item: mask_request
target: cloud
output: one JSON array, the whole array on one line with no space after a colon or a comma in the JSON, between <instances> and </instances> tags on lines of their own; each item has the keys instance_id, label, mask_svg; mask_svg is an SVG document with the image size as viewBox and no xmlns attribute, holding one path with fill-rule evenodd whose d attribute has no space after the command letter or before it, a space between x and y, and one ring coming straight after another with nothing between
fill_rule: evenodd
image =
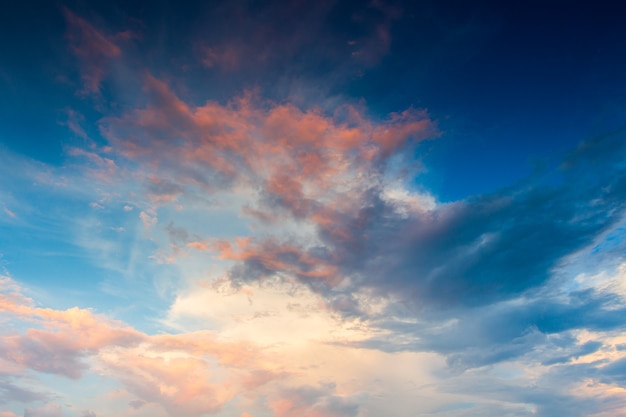
<instances>
[{"instance_id":1,"label":"cloud","mask_svg":"<svg viewBox=\"0 0 626 417\"><path fill-rule=\"evenodd\" d=\"M57 404L53 403L48 403L40 407L34 408L26 408L24 412L24 417L63 417L62 407Z\"/></svg>"},{"instance_id":2,"label":"cloud","mask_svg":"<svg viewBox=\"0 0 626 417\"><path fill-rule=\"evenodd\" d=\"M150 229L150 228L158 223L158 219L156 215L153 213L150 214L144 211L140 211L139 217L144 225L145 229Z\"/></svg>"},{"instance_id":3,"label":"cloud","mask_svg":"<svg viewBox=\"0 0 626 417\"><path fill-rule=\"evenodd\" d=\"M332 68L333 77L345 72L352 75L365 66L370 67L379 63L382 57L389 53L393 38L391 33L393 24L402 18L402 11L398 7L381 1L353 3L349 9L334 1L321 1L314 3L303 3L296 1L270 2L261 5L223 4L219 6L220 20L211 14L206 18L213 23L198 30L201 34L194 49L199 61L205 68L230 73L244 73L252 79L261 72L265 74L283 74L288 63L292 72L313 76L312 69ZM335 19L341 19L345 22L340 29L331 23Z\"/></svg>"},{"instance_id":4,"label":"cloud","mask_svg":"<svg viewBox=\"0 0 626 417\"><path fill-rule=\"evenodd\" d=\"M231 71L239 69L245 55L245 49L231 45L225 45L218 48L214 47L201 47L201 61L204 66L208 68L220 67L225 71Z\"/></svg>"},{"instance_id":5,"label":"cloud","mask_svg":"<svg viewBox=\"0 0 626 417\"><path fill-rule=\"evenodd\" d=\"M146 402L142 400L133 400L129 402L129 404L131 407L131 408L136 410L141 408L142 407L146 404Z\"/></svg>"},{"instance_id":6,"label":"cloud","mask_svg":"<svg viewBox=\"0 0 626 417\"><path fill-rule=\"evenodd\" d=\"M237 394L238 388L248 390L271 381L285 374L272 371L272 360L252 344L243 342L221 342L210 332L152 335L141 333L119 322L95 315L87 309L72 308L64 311L34 307L31 301L21 295L20 287L9 278L3 278L0 309L17 321L25 321L31 327L21 334L0 334L0 350L5 360L18 366L18 377L30 370L76 380L97 369L100 374L112 377L121 382L128 391L138 398L131 402L134 409L148 403L158 404L171 415L189 417L219 412ZM14 401L28 402L45 399L46 395L29 391L20 384L1 383L2 396ZM27 409L26 415L38 416L61 415L61 409L54 403L43 407Z\"/></svg>"},{"instance_id":7,"label":"cloud","mask_svg":"<svg viewBox=\"0 0 626 417\"><path fill-rule=\"evenodd\" d=\"M354 284L345 293L368 287L382 294L392 294L417 308L454 308L486 305L513 298L545 284L562 261L569 255L585 247L617 224L623 217L626 193L626 176L621 166L607 164L608 173L591 181L575 172L567 172L568 180L557 185L528 183L462 201L439 205L429 210L399 210L395 202L385 199L381 187L357 194L353 201L349 194L344 196L345 206L329 205L310 216L317 225L317 237L321 245L309 248L301 245L291 251L300 253L289 261L279 252L269 255L270 248L280 247L277 242L256 242L258 257L248 253L232 273L233 279L247 279L279 273L292 273L302 258L314 257L316 266L336 270L337 275L350 278ZM318 290L332 296L332 286L319 286L311 279L295 274ZM290 188L288 194L301 204L308 203ZM256 243L248 242L247 247L254 247ZM579 164L571 170L582 169ZM624 153L623 144L618 151Z\"/></svg>"},{"instance_id":8,"label":"cloud","mask_svg":"<svg viewBox=\"0 0 626 417\"><path fill-rule=\"evenodd\" d=\"M170 415L191 416L198 416L208 413L213 414L221 411L224 403L232 399L236 393L226 385L211 381L213 373L209 362L201 358L174 355L167 358L159 355L129 351L109 356L105 355L104 360L108 368L124 385L129 391L146 402L160 404Z\"/></svg>"},{"instance_id":9,"label":"cloud","mask_svg":"<svg viewBox=\"0 0 626 417\"><path fill-rule=\"evenodd\" d=\"M621 326L621 317L625 311L623 306L616 308L614 295L585 291L568 294L542 294L533 298L519 298L473 309L461 308L454 311L434 312L419 315L410 322L408 313L396 309L396 318L389 312L382 314L372 325L388 330L388 334L361 342L362 346L390 351L409 350L431 350L447 356L447 362L451 369L462 372L468 369L487 366L503 362L523 359L540 362L546 366L573 361L581 356L590 355L602 348L604 336L598 336L599 340L582 341L573 336L577 331L612 332Z\"/></svg>"},{"instance_id":10,"label":"cloud","mask_svg":"<svg viewBox=\"0 0 626 417\"><path fill-rule=\"evenodd\" d=\"M367 27L371 28L371 32L368 36L358 40L352 39L347 44L355 48L352 52L352 57L370 66L378 64L381 59L389 53L392 41L392 36L391 31L394 21L401 19L403 14L402 9L396 4L390 4L384 1L371 1L367 8L353 15L353 21L357 22Z\"/></svg>"},{"instance_id":11,"label":"cloud","mask_svg":"<svg viewBox=\"0 0 626 417\"><path fill-rule=\"evenodd\" d=\"M625 357L606 365L602 367L599 371L605 381L609 381L615 383L619 386L622 387L626 386L626 357Z\"/></svg>"},{"instance_id":12,"label":"cloud","mask_svg":"<svg viewBox=\"0 0 626 417\"><path fill-rule=\"evenodd\" d=\"M2 297L0 311L14 314L21 319L43 323L48 329L29 328L23 335L4 335L0 341L0 350L8 360L25 367L41 372L60 375L73 379L79 379L88 365L81 360L93 353L109 345L131 346L140 342L142 337L138 332L103 318L96 317L87 310L74 308L63 311L36 308L21 304L7 297ZM50 327L56 328L55 332L49 330Z\"/></svg>"},{"instance_id":13,"label":"cloud","mask_svg":"<svg viewBox=\"0 0 626 417\"><path fill-rule=\"evenodd\" d=\"M5 214L11 218L15 219L18 216L15 213L7 208L4 208L3 210Z\"/></svg>"},{"instance_id":14,"label":"cloud","mask_svg":"<svg viewBox=\"0 0 626 417\"><path fill-rule=\"evenodd\" d=\"M121 32L114 35L109 35L96 28L85 19L63 6L63 13L67 23L67 38L69 42L71 52L75 55L79 62L81 73L82 88L78 93L83 94L99 94L102 82L107 74L110 61L122 56L122 49L118 43L134 37L131 32ZM73 124L69 126L80 136L84 136L84 131L75 129Z\"/></svg>"},{"instance_id":15,"label":"cloud","mask_svg":"<svg viewBox=\"0 0 626 417\"><path fill-rule=\"evenodd\" d=\"M24 403L29 403L38 401L45 402L50 399L48 394L33 390L29 388L20 386L11 380L15 379L16 375L12 375L8 377L4 375L0 377L0 403L6 403L12 401L18 401ZM6 369L3 365L3 374Z\"/></svg>"},{"instance_id":16,"label":"cloud","mask_svg":"<svg viewBox=\"0 0 626 417\"><path fill-rule=\"evenodd\" d=\"M102 132L118 154L153 170L149 186L150 194L173 196L194 187L210 193L239 186L264 187L267 202L282 207L296 216L302 216L317 207L306 207L307 202L330 196L319 195L324 191L332 191L340 180L349 186L349 181L382 163L393 153L423 139L436 136L438 130L425 112L412 109L396 114L379 123L368 120L354 108L348 107L348 119L341 121L316 109L302 110L291 104L263 103L249 93L223 106L214 102L208 102L201 106L193 107L183 101L162 81L148 74L145 81L150 104L146 108L135 109L122 116L104 118L101 125Z\"/></svg>"},{"instance_id":17,"label":"cloud","mask_svg":"<svg viewBox=\"0 0 626 417\"><path fill-rule=\"evenodd\" d=\"M71 147L67 149L67 154L72 157L79 159L79 158L83 158L90 164L83 164L81 165L83 169L87 169L91 164L90 175L97 177L101 182L107 182L117 174L118 168L115 161L106 156L101 156L91 150L87 150L75 147Z\"/></svg>"},{"instance_id":18,"label":"cloud","mask_svg":"<svg viewBox=\"0 0 626 417\"><path fill-rule=\"evenodd\" d=\"M298 416L317 417L354 417L358 415L359 411L359 407L357 398L346 398L335 394L335 385L332 383L320 385L319 387L307 386L284 390L281 397L270 404L271 408L277 417L294 417Z\"/></svg>"},{"instance_id":19,"label":"cloud","mask_svg":"<svg viewBox=\"0 0 626 417\"><path fill-rule=\"evenodd\" d=\"M389 195L381 186L390 165L404 165L401 154L415 148L422 141L439 135L435 124L424 110L411 109L391 114L382 121L367 117L364 111L348 105L331 116L316 108L304 110L290 103L264 102L250 92L223 105L210 101L198 107L188 104L175 94L167 84L151 75L145 77L148 104L119 116L105 117L101 122L102 133L112 145L106 149L116 155L117 163L134 170L131 175L138 179L145 179L146 189L143 193L152 206L153 212L144 211L139 215L147 228L155 224L158 208L177 202L181 198L201 200L202 196L231 195L251 197L238 209L260 223L274 223L287 217L295 222L319 229L319 236L311 236L311 240L326 240L323 246L332 246L332 239L346 245L361 240L358 229L368 222L371 200L381 193ZM276 255L301 259L302 265L287 267L289 261L274 262L306 276L327 275L329 281L340 281L329 276L338 268L321 259L329 251L320 245L318 253L306 253L299 243L273 242L271 238L263 242L255 242L249 246L263 252L263 245L273 246L262 256L269 263L272 251L287 251ZM214 242L209 247L219 250L229 245L228 241ZM248 264L261 258L249 251ZM406 211L406 205L395 200L393 206ZM355 209L361 211L363 218L352 218ZM195 245L188 241L188 246L200 247L201 239ZM312 262L320 264L313 269ZM346 247L345 254L353 249Z\"/></svg>"}]
</instances>

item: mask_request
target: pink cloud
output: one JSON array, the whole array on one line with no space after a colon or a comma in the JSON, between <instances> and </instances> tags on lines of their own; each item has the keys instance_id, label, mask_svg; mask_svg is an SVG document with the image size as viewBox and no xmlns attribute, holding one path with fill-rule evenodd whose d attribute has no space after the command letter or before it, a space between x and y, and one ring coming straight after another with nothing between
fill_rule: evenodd
<instances>
[{"instance_id":1,"label":"pink cloud","mask_svg":"<svg viewBox=\"0 0 626 417\"><path fill-rule=\"evenodd\" d=\"M398 113L392 113L387 123L376 128L373 134L374 141L378 144L382 153L387 156L393 153L405 144L408 139L412 139L418 141L423 140L429 137L436 137L438 133L424 111L418 111L411 109Z\"/></svg>"},{"instance_id":2,"label":"pink cloud","mask_svg":"<svg viewBox=\"0 0 626 417\"><path fill-rule=\"evenodd\" d=\"M67 149L67 154L75 158L84 160L88 163L82 165L82 169L89 175L104 183L108 183L112 182L119 171L118 167L114 160L106 156L101 155L92 150L87 150L76 147L71 147Z\"/></svg>"},{"instance_id":3,"label":"pink cloud","mask_svg":"<svg viewBox=\"0 0 626 417\"><path fill-rule=\"evenodd\" d=\"M393 38L391 34L392 27L394 22L402 17L402 10L398 7L379 0L370 1L368 8L376 9L381 16L373 21L364 18L364 14L358 13L353 16L353 20L361 22L365 26L370 28L368 35L358 40L353 40L348 43L356 48L352 53L353 57L368 65L377 65L383 57L389 54Z\"/></svg>"},{"instance_id":4,"label":"pink cloud","mask_svg":"<svg viewBox=\"0 0 626 417\"><path fill-rule=\"evenodd\" d=\"M381 171L388 157L414 143L437 135L437 129L424 111L410 110L391 114L387 120L375 123L355 108L347 106L348 120L340 120L317 109L303 110L291 104L264 103L250 92L224 105L214 102L194 107L184 102L162 81L148 74L144 83L151 104L117 117L106 117L101 124L102 132L118 155L141 165L153 184L169 183L170 187L195 187L211 193L231 189L236 186L261 187L271 210L278 206L297 218L310 217L323 207L346 195L345 186L363 187L366 177ZM248 208L262 219L263 204Z\"/></svg>"},{"instance_id":5,"label":"pink cloud","mask_svg":"<svg viewBox=\"0 0 626 417\"><path fill-rule=\"evenodd\" d=\"M31 300L23 296L18 285L8 277L0 280L0 310L9 317L29 323L30 328L21 334L0 334L0 355L7 364L15 365L14 374L31 370L79 380L95 363L100 373L116 378L133 394L145 403L160 404L171 416L192 417L218 412L242 390L251 390L286 374L274 372L271 358L254 345L243 342L221 342L210 332L151 335L144 334L124 324L76 307L64 311L34 306ZM52 410L57 410L53 404L30 411L33 416Z\"/></svg>"},{"instance_id":6,"label":"pink cloud","mask_svg":"<svg viewBox=\"0 0 626 417\"><path fill-rule=\"evenodd\" d=\"M239 69L246 54L245 49L234 44L224 45L210 47L204 46L200 48L201 62L206 68L213 68L217 67L225 71L231 71Z\"/></svg>"},{"instance_id":7,"label":"pink cloud","mask_svg":"<svg viewBox=\"0 0 626 417\"><path fill-rule=\"evenodd\" d=\"M245 369L255 369L263 360L268 359L252 344L243 342L233 343L218 341L213 333L209 332L194 332L177 335L157 335L150 337L155 349L163 351L184 351L198 356L209 355L216 359L221 363L227 366Z\"/></svg>"},{"instance_id":8,"label":"pink cloud","mask_svg":"<svg viewBox=\"0 0 626 417\"><path fill-rule=\"evenodd\" d=\"M84 129L82 125L84 122L84 116L80 113L72 109L66 109L65 114L66 112L67 120L60 123L66 126L77 136L83 139L88 142L91 141Z\"/></svg>"},{"instance_id":9,"label":"pink cloud","mask_svg":"<svg viewBox=\"0 0 626 417\"><path fill-rule=\"evenodd\" d=\"M288 376L288 372L278 372L267 370L256 370L246 374L240 379L239 383L242 389L249 391L255 390L260 387L267 384L272 381Z\"/></svg>"},{"instance_id":10,"label":"pink cloud","mask_svg":"<svg viewBox=\"0 0 626 417\"><path fill-rule=\"evenodd\" d=\"M336 284L336 268L325 259L313 255L295 245L285 244L278 244L270 240L259 242L254 241L250 238L236 238L233 243L223 240L217 241L205 248L216 252L219 259L253 263L264 271L284 273L307 280L318 280L327 284Z\"/></svg>"},{"instance_id":11,"label":"pink cloud","mask_svg":"<svg viewBox=\"0 0 626 417\"><path fill-rule=\"evenodd\" d=\"M144 211L140 211L139 217L144 225L145 229L149 229L156 224L157 224L158 220L156 214L152 213L151 214Z\"/></svg>"},{"instance_id":12,"label":"pink cloud","mask_svg":"<svg viewBox=\"0 0 626 417\"><path fill-rule=\"evenodd\" d=\"M42 372L60 375L75 379L80 378L86 366L83 362L84 358L107 346L131 346L141 342L143 335L117 322L93 315L90 311L77 308L73 308L63 311L34 307L29 299L23 297L12 281L7 278L0 282L2 286L0 296L0 311L14 315L21 319L40 325L44 329L30 328L22 335L5 335L0 341L0 350L8 361L20 366Z\"/></svg>"},{"instance_id":13,"label":"pink cloud","mask_svg":"<svg viewBox=\"0 0 626 417\"><path fill-rule=\"evenodd\" d=\"M356 248L369 238L362 233L370 221L366 209L375 203L376 189L381 186L391 158L410 150L421 141L438 136L436 125L424 110L410 109L390 114L382 120L369 117L363 109L346 104L330 115L318 108L302 109L289 102L277 103L262 100L253 92L248 92L223 104L211 100L199 105L188 103L165 82L148 73L143 80L147 104L101 120L101 133L110 142L110 149L102 159L114 158L119 166L134 167L129 175L142 179L145 185L144 193L155 213L142 211L139 215L146 228L155 226L157 206L175 204L182 197L248 190L253 197L240 210L260 222L272 222L288 218L311 225L326 248L338 245ZM341 282L335 257L344 253L317 252L300 243L290 243L271 238L260 241L215 241L200 236L177 246L178 251L185 247L202 251L215 251L221 259L257 265L269 273L277 272L330 285Z\"/></svg>"},{"instance_id":14,"label":"pink cloud","mask_svg":"<svg viewBox=\"0 0 626 417\"><path fill-rule=\"evenodd\" d=\"M72 53L77 57L80 67L83 86L79 93L84 94L90 94L99 93L101 84L107 73L110 60L118 58L122 55L122 48L116 43L133 37L132 33L128 32L122 32L111 36L96 28L86 20L68 9L64 7L63 11L67 24L67 36Z\"/></svg>"},{"instance_id":15,"label":"pink cloud","mask_svg":"<svg viewBox=\"0 0 626 417\"><path fill-rule=\"evenodd\" d=\"M7 208L4 208L3 210L6 215L10 217L15 219L17 217L15 213Z\"/></svg>"},{"instance_id":16,"label":"pink cloud","mask_svg":"<svg viewBox=\"0 0 626 417\"><path fill-rule=\"evenodd\" d=\"M212 368L209 361L201 358L189 357L178 357L170 358L137 354L129 351L119 353L114 359L106 359L107 368L125 385L128 390L143 400L150 403L157 403L164 407L171 416L199 416L208 413L216 413L220 411L225 403L231 400L236 394L235 390L226 383L212 382L213 376Z\"/></svg>"}]
</instances>

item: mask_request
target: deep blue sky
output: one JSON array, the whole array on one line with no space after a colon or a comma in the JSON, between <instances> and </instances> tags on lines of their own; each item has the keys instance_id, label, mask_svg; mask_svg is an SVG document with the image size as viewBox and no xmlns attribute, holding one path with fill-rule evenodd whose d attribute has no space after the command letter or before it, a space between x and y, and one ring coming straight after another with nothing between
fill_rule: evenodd
<instances>
[{"instance_id":1,"label":"deep blue sky","mask_svg":"<svg viewBox=\"0 0 626 417\"><path fill-rule=\"evenodd\" d=\"M427 108L444 133L440 140L425 147L420 155L430 168L429 173L417 179L446 201L495 190L531 173L536 166L556 164L560 156L583 140L619 128L626 110L626 88L623 75L626 71L626 29L622 23L625 10L618 2L519 2L399 2L386 7L402 10L400 17L385 17L382 10L367 7L367 2L343 2L310 8L292 5L284 8L262 2L248 2L246 18L271 27L272 36L287 36L312 26L311 37L303 37L306 45L271 60L262 71L246 67L216 82L213 75L197 74L197 84L211 86L211 98L225 100L237 91L259 85L269 97L283 98L294 92L281 86L286 82L322 83L328 94L346 96L353 101L364 100L371 113L383 115L411 106ZM63 79L74 70L67 49L61 5L50 2L18 2L5 7L1 23L0 135L7 146L46 162L61 163L63 145L67 140L62 111L71 106L85 107ZM129 26L140 29L142 42L154 48L140 57L154 67L176 72L193 49L190 40L201 35L208 41L255 39L257 26L224 28L224 20L237 15L237 6L185 2L181 5L166 1L109 3L96 5L80 2L65 4L94 17L113 31ZM359 36L386 19L391 21L389 52L357 66L337 53L347 46L341 42ZM327 13L314 22L317 8ZM193 78L194 68L185 70Z\"/></svg>"}]
</instances>

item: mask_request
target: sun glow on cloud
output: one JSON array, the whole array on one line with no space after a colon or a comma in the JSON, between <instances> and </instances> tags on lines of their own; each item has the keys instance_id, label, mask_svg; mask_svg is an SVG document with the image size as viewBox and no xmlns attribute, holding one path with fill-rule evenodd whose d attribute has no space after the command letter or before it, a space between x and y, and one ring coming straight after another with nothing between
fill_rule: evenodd
<instances>
[{"instance_id":1,"label":"sun glow on cloud","mask_svg":"<svg viewBox=\"0 0 626 417\"><path fill-rule=\"evenodd\" d=\"M250 18L247 7L219 9L258 36L247 43L224 26L222 43L195 39L184 57L151 44L148 27L127 16L115 25L64 6L59 11L66 25L63 38L74 69L57 81L72 89L72 105L58 111L69 139L63 141L63 160L54 165L0 147L0 226L5 234L0 261L0 409L0 417L197 417L210 415L252 417L500 416L614 416L626 412L626 319L626 261L623 256L626 198L625 143L622 130L586 141L562 157L558 170L537 174L497 191L446 202L418 180L428 168L420 157L447 134L428 110L411 105L382 114L363 100L303 85L314 82L304 76L297 82L280 76L274 89L245 82L231 90L214 81L277 72L275 66L302 67L302 48L310 47L315 59L336 69L334 83L360 77L392 53L392 26L404 18L402 8L377 0L350 12L354 34L326 34L324 22L337 12L330 1L303 11L296 1L270 10L278 16L303 14L304 30L290 38L273 25Z\"/></svg>"}]
</instances>

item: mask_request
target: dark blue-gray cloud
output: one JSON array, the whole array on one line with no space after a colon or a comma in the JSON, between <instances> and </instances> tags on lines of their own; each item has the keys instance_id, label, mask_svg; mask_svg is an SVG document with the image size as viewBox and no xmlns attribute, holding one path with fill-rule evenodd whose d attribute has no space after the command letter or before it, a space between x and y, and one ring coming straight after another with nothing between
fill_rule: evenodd
<instances>
[{"instance_id":1,"label":"dark blue-gray cloud","mask_svg":"<svg viewBox=\"0 0 626 417\"><path fill-rule=\"evenodd\" d=\"M331 299L350 300L350 292L359 288L369 288L381 295L393 294L418 309L453 309L463 307L478 307L514 298L529 291L540 289L551 277L555 269L565 257L591 244L598 236L614 227L622 219L626 203L626 171L621 163L626 153L624 135L620 132L584 143L568 157L564 168L558 173L560 180L532 178L492 194L478 196L454 203L444 204L430 211L407 216L399 214L393 202L383 199L380 189L373 187L356 210L335 213L332 224L319 225L318 236L325 245L307 250L310 255L338 269L338 275L350 277L355 285L343 291L304 277L299 278ZM233 279L251 280L283 271L272 268L252 257L234 269L231 275ZM343 301L347 313L359 307ZM348 231L349 236L336 233L337 226ZM548 327L557 324L546 321L539 324ZM603 156L602 170L595 167ZM289 259L281 259L281 264L289 263ZM590 164L595 175L589 176Z\"/></svg>"},{"instance_id":2,"label":"dark blue-gray cloud","mask_svg":"<svg viewBox=\"0 0 626 417\"><path fill-rule=\"evenodd\" d=\"M622 387L626 387L626 357L610 363L599 370L601 376L603 381L611 383L615 383Z\"/></svg>"},{"instance_id":3,"label":"dark blue-gray cloud","mask_svg":"<svg viewBox=\"0 0 626 417\"><path fill-rule=\"evenodd\" d=\"M444 377L454 379L469 372L509 361L518 361L555 370L554 377L576 383L589 378L615 384L623 383L622 361L579 366L572 363L578 358L608 349L601 339L582 341L575 336L579 330L615 335L626 328L626 306L620 296L600 289L565 287L580 272L598 272L603 265L607 274L612 274L616 263L604 260L591 271L581 271L572 256L586 250L586 258L616 256L623 244L616 242L604 249L598 239L617 234L626 206L626 143L622 130L585 142L567 155L560 169L544 177L533 177L500 191L437 207L429 212L405 215L373 187L360 208L336 214L335 220L351 232L348 237L335 234L332 225L319 227L318 236L325 245L305 251L312 257L337 268L339 274L350 278L350 285L337 287L324 281L310 279L305 274L295 276L326 299L330 307L347 318L366 322L369 326L383 331L382 336L359 342L357 346L388 351L431 351L445 356L450 374ZM550 416L558 410L567 410L568 415L583 416L606 405L602 399L574 399L553 382L545 391L524 389L521 394L495 392L491 380L486 398L532 404L537 415ZM290 272L269 265L296 265L296 270L303 271L302 257L278 251L270 252L279 262L272 264L255 257L240 263L230 272L234 281L261 280L270 275ZM363 297L354 294L365 289L373 296L393 300L382 313L371 314ZM459 415L481 415L482 405L463 410ZM531 411L523 409L509 415L531 415Z\"/></svg>"},{"instance_id":4,"label":"dark blue-gray cloud","mask_svg":"<svg viewBox=\"0 0 626 417\"><path fill-rule=\"evenodd\" d=\"M356 417L359 413L360 406L358 398L346 396L337 395L336 390L336 385L330 381L326 383L322 383L318 386L302 386L281 391L281 396L289 401L289 407L276 413L281 417L295 417L305 415L314 415L338 417Z\"/></svg>"},{"instance_id":5,"label":"dark blue-gray cloud","mask_svg":"<svg viewBox=\"0 0 626 417\"><path fill-rule=\"evenodd\" d=\"M30 403L40 401L42 402L50 400L50 395L46 393L35 391L29 388L22 386L14 381L17 378L4 375L5 376L0 377L0 404L6 403L12 401L18 401L24 403Z\"/></svg>"}]
</instances>

